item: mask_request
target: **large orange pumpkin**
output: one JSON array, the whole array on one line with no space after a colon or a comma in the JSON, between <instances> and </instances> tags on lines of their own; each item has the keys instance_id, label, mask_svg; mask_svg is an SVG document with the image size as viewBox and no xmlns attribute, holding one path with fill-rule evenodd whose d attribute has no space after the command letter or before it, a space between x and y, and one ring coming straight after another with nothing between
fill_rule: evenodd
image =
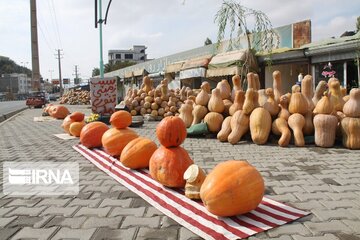
<instances>
[{"instance_id":1,"label":"large orange pumpkin","mask_svg":"<svg viewBox=\"0 0 360 240\"><path fill-rule=\"evenodd\" d=\"M185 149L179 146L177 147L167 148L161 145L153 154L150 159L149 164L150 175L156 180L165 186L170 187L184 187L186 183L182 176L189 166L193 164L192 160Z\"/></svg>"},{"instance_id":2,"label":"large orange pumpkin","mask_svg":"<svg viewBox=\"0 0 360 240\"><path fill-rule=\"evenodd\" d=\"M100 147L103 145L102 144L101 140L103 135L109 128L105 123L97 121L95 121L85 125L82 129L80 133L80 141L84 146L88 148Z\"/></svg>"},{"instance_id":3,"label":"large orange pumpkin","mask_svg":"<svg viewBox=\"0 0 360 240\"><path fill-rule=\"evenodd\" d=\"M132 169L147 168L149 165L149 161L152 155L155 151L157 149L157 145L151 140L147 138L139 137L138 137L129 142L124 148L120 157L120 160L124 166L128 167Z\"/></svg>"},{"instance_id":4,"label":"large orange pumpkin","mask_svg":"<svg viewBox=\"0 0 360 240\"><path fill-rule=\"evenodd\" d=\"M77 137L79 137L81 132L82 128L86 125L84 121L80 121L82 122L74 122L70 124L69 131L70 135Z\"/></svg>"},{"instance_id":5,"label":"large orange pumpkin","mask_svg":"<svg viewBox=\"0 0 360 240\"><path fill-rule=\"evenodd\" d=\"M69 115L67 116L66 116L62 123L61 127L63 128L66 133L70 133L69 129L71 124L71 123L76 122L70 118L70 115Z\"/></svg>"},{"instance_id":6,"label":"large orange pumpkin","mask_svg":"<svg viewBox=\"0 0 360 240\"><path fill-rule=\"evenodd\" d=\"M121 129L115 128L110 128L110 129L106 131L102 137L102 144L104 148L107 153L113 156L119 156L126 145L132 140L138 137L137 133L132 130L128 128Z\"/></svg>"},{"instance_id":7,"label":"large orange pumpkin","mask_svg":"<svg viewBox=\"0 0 360 240\"><path fill-rule=\"evenodd\" d=\"M80 122L84 120L85 114L80 112L74 112L70 114L70 118L76 122Z\"/></svg>"},{"instance_id":8,"label":"large orange pumpkin","mask_svg":"<svg viewBox=\"0 0 360 240\"><path fill-rule=\"evenodd\" d=\"M64 106L58 105L54 106L52 106L49 110L49 114L50 116L55 118L58 119L63 119L70 113L68 109Z\"/></svg>"},{"instance_id":9,"label":"large orange pumpkin","mask_svg":"<svg viewBox=\"0 0 360 240\"><path fill-rule=\"evenodd\" d=\"M122 110L121 110L113 113L110 118L110 121L109 121L114 128L118 128L122 129L130 126L132 122L132 117L130 113L126 111Z\"/></svg>"},{"instance_id":10,"label":"large orange pumpkin","mask_svg":"<svg viewBox=\"0 0 360 240\"><path fill-rule=\"evenodd\" d=\"M166 147L176 147L183 143L187 135L186 128L185 124L181 118L176 116L168 116L161 120L161 122L157 125L156 130L156 134L158 139L161 144L162 145Z\"/></svg>"},{"instance_id":11,"label":"large orange pumpkin","mask_svg":"<svg viewBox=\"0 0 360 240\"><path fill-rule=\"evenodd\" d=\"M208 211L218 216L232 216L246 213L256 208L262 200L264 192L264 180L258 171L251 165L244 161L240 161L230 160L219 164L214 168L206 178L200 190L200 196L204 204Z\"/></svg>"}]
</instances>

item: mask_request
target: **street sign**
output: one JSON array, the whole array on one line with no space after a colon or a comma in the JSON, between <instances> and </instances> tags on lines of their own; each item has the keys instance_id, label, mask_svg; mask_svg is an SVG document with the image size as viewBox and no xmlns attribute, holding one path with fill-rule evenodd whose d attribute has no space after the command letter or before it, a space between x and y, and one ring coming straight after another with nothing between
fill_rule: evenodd
<instances>
[{"instance_id":1,"label":"street sign","mask_svg":"<svg viewBox=\"0 0 360 240\"><path fill-rule=\"evenodd\" d=\"M68 78L64 78L63 80L63 84L69 84L70 83L70 79Z\"/></svg>"},{"instance_id":2,"label":"street sign","mask_svg":"<svg viewBox=\"0 0 360 240\"><path fill-rule=\"evenodd\" d=\"M59 79L52 79L52 84L60 84L60 83Z\"/></svg>"}]
</instances>

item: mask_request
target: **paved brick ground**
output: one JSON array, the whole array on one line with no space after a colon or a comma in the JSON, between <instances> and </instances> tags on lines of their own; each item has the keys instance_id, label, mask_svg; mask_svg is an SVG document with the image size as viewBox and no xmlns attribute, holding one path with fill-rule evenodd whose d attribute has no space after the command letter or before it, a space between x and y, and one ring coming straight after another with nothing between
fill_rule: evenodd
<instances>
[{"instance_id":1,"label":"paved brick ground","mask_svg":"<svg viewBox=\"0 0 360 240\"><path fill-rule=\"evenodd\" d=\"M41 116L41 110L30 109L23 112L0 125L0 161L66 161L80 163L80 194L75 197L54 197L50 198L34 196L19 198L7 197L0 191L0 239L35 239L195 239L200 239L191 232L167 217L95 167L71 148L78 140L64 141L56 138L51 134L62 133L61 121L41 122L33 122L33 116ZM304 148L290 147L281 149L274 144L259 146L244 141L234 146L227 143L219 143L216 139L206 138L187 138L183 145L189 152L194 161L205 169L210 170L219 162L230 159L246 159L260 170L266 182L266 192L272 198L312 212L311 215L294 222L254 236L249 239L292 239L296 240L311 239L341 239L345 240L360 239L360 151L352 151L339 147L324 149L311 146ZM157 123L149 122L142 127L135 129L140 135L148 137L156 141L154 128ZM79 110L89 113L91 111L85 106L68 106L72 111ZM2 181L2 170L1 168L0 179Z\"/></svg>"}]
</instances>

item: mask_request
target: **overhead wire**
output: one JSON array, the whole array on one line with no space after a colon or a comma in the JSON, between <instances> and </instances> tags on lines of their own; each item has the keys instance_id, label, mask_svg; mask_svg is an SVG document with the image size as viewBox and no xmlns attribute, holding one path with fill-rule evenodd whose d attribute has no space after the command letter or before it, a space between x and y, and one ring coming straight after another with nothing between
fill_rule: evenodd
<instances>
[{"instance_id":1,"label":"overhead wire","mask_svg":"<svg viewBox=\"0 0 360 240\"><path fill-rule=\"evenodd\" d=\"M51 0L53 13L54 13L55 22L56 26L56 30L60 45L60 48L62 48L61 36L60 34L59 27L56 14L54 2L55 1Z\"/></svg>"}]
</instances>

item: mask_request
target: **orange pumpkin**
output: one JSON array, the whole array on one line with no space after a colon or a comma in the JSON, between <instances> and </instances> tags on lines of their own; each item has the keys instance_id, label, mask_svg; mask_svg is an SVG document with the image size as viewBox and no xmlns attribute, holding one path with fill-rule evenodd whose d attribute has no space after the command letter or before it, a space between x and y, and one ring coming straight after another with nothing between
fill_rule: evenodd
<instances>
[{"instance_id":1,"label":"orange pumpkin","mask_svg":"<svg viewBox=\"0 0 360 240\"><path fill-rule=\"evenodd\" d=\"M80 121L82 122L74 122L70 124L69 131L70 135L77 137L79 137L81 132L82 128L86 125L84 121Z\"/></svg>"},{"instance_id":2,"label":"orange pumpkin","mask_svg":"<svg viewBox=\"0 0 360 240\"><path fill-rule=\"evenodd\" d=\"M52 106L49 110L49 114L52 118L53 117L57 119L63 119L68 115L69 115L70 112L69 111L65 106L58 105L56 106Z\"/></svg>"},{"instance_id":3,"label":"orange pumpkin","mask_svg":"<svg viewBox=\"0 0 360 240\"><path fill-rule=\"evenodd\" d=\"M137 133L132 130L128 128L120 129L116 128L112 128L108 130L103 134L101 141L104 148L107 153L113 156L120 156L121 153L125 146L132 140L138 137Z\"/></svg>"},{"instance_id":4,"label":"orange pumpkin","mask_svg":"<svg viewBox=\"0 0 360 240\"><path fill-rule=\"evenodd\" d=\"M102 144L101 140L103 135L109 128L105 123L97 121L95 121L85 125L82 129L80 133L80 143L84 145L84 146L88 148L100 147L103 145Z\"/></svg>"},{"instance_id":5,"label":"orange pumpkin","mask_svg":"<svg viewBox=\"0 0 360 240\"><path fill-rule=\"evenodd\" d=\"M113 113L110 118L110 122L113 127L116 128L122 129L130 126L132 122L132 117L130 113L126 111L122 110L121 110Z\"/></svg>"},{"instance_id":6,"label":"orange pumpkin","mask_svg":"<svg viewBox=\"0 0 360 240\"><path fill-rule=\"evenodd\" d=\"M76 122L80 122L84 120L85 114L80 112L74 112L70 114L70 119L71 119Z\"/></svg>"},{"instance_id":7,"label":"orange pumpkin","mask_svg":"<svg viewBox=\"0 0 360 240\"><path fill-rule=\"evenodd\" d=\"M128 167L132 169L147 168L149 165L149 161L152 155L155 151L157 149L157 145L151 140L147 138L139 137L138 137L129 142L124 148L120 157L120 160L124 166Z\"/></svg>"},{"instance_id":8,"label":"orange pumpkin","mask_svg":"<svg viewBox=\"0 0 360 240\"><path fill-rule=\"evenodd\" d=\"M70 134L70 133L69 129L71 124L75 122L75 121L70 118L70 115L66 116L62 123L61 127L63 128L65 132Z\"/></svg>"},{"instance_id":9,"label":"orange pumpkin","mask_svg":"<svg viewBox=\"0 0 360 240\"><path fill-rule=\"evenodd\" d=\"M166 147L174 147L178 146L183 143L187 135L186 128L185 124L181 118L177 116L170 116L163 119L162 119L160 123L157 125L156 130L156 134L158 139L161 144L162 145Z\"/></svg>"},{"instance_id":10,"label":"orange pumpkin","mask_svg":"<svg viewBox=\"0 0 360 240\"><path fill-rule=\"evenodd\" d=\"M218 216L232 216L246 213L256 208L262 200L265 189L263 179L259 172L251 165L244 161L239 161L231 160L218 164L205 179L200 190L200 196L204 204L208 211Z\"/></svg>"},{"instance_id":11,"label":"orange pumpkin","mask_svg":"<svg viewBox=\"0 0 360 240\"><path fill-rule=\"evenodd\" d=\"M183 178L183 175L189 166L193 164L192 160L185 149L179 146L177 147L167 148L161 145L153 154L150 159L149 164L150 175L156 180L165 186L170 187L184 187L186 182Z\"/></svg>"},{"instance_id":12,"label":"orange pumpkin","mask_svg":"<svg viewBox=\"0 0 360 240\"><path fill-rule=\"evenodd\" d=\"M53 104L47 104L47 105L44 109L43 111L49 114L50 109L52 108Z\"/></svg>"}]
</instances>

